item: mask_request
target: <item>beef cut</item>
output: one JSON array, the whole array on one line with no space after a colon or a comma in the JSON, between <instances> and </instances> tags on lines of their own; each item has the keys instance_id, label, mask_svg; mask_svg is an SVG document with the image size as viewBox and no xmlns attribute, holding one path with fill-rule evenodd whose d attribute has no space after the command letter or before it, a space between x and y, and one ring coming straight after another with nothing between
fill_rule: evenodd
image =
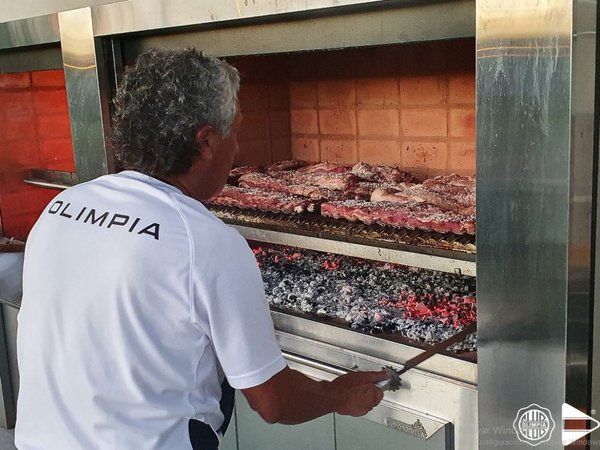
<instances>
[{"instance_id":1,"label":"beef cut","mask_svg":"<svg viewBox=\"0 0 600 450\"><path fill-rule=\"evenodd\" d=\"M445 211L433 204L408 201L402 204L384 201L374 202L355 200L341 201L328 202L321 204L321 214L326 217L362 222L368 224L376 223L401 228L416 229L444 233L467 234L475 234L475 215L464 215Z\"/></svg>"},{"instance_id":2,"label":"beef cut","mask_svg":"<svg viewBox=\"0 0 600 450\"><path fill-rule=\"evenodd\" d=\"M218 195L206 200L206 203L210 205L231 206L246 209L256 209L262 211L289 214L299 214L305 212L315 212L318 208L318 203L305 197L296 196L278 192L266 191L258 189L229 186L225 186L222 192Z\"/></svg>"},{"instance_id":3,"label":"beef cut","mask_svg":"<svg viewBox=\"0 0 600 450\"><path fill-rule=\"evenodd\" d=\"M362 162L360 162L352 167L352 172L361 179L366 181L377 182L399 183L402 182L412 182L414 178L413 175L408 172L400 170L396 167L380 165L372 165Z\"/></svg>"}]
</instances>

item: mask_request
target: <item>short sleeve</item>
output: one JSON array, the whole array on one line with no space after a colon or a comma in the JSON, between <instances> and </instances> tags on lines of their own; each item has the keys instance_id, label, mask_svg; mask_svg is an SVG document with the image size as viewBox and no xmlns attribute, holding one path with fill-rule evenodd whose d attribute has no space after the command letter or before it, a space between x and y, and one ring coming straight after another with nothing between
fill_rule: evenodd
<instances>
[{"instance_id":1,"label":"short sleeve","mask_svg":"<svg viewBox=\"0 0 600 450\"><path fill-rule=\"evenodd\" d=\"M195 258L198 262L196 271L193 275L193 284L192 319L203 327L213 345L218 359L231 386L238 389L250 388L263 383L287 366L277 342L260 272L253 254L245 240L233 229L223 225L224 231L222 239L213 240L201 249L202 254L196 254Z\"/></svg>"}]
</instances>

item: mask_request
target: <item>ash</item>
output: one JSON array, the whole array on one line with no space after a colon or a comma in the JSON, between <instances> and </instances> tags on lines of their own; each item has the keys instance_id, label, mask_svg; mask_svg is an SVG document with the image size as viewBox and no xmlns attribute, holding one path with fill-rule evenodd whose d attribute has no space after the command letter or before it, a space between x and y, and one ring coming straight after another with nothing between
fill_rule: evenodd
<instances>
[{"instance_id":1,"label":"ash","mask_svg":"<svg viewBox=\"0 0 600 450\"><path fill-rule=\"evenodd\" d=\"M264 282L267 299L272 305L297 312L338 319L347 323L350 328L371 333L386 333L395 334L422 344L432 344L448 338L476 320L476 301L475 278L404 266L281 246L261 245L253 248ZM476 351L476 335L472 334L462 342L451 347L451 352Z\"/></svg>"}]
</instances>

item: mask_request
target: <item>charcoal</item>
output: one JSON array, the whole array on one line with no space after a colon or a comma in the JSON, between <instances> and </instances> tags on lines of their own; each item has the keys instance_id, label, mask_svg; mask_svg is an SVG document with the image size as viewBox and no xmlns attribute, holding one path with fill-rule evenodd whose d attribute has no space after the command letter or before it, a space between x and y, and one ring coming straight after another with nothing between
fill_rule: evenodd
<instances>
[{"instance_id":1,"label":"charcoal","mask_svg":"<svg viewBox=\"0 0 600 450\"><path fill-rule=\"evenodd\" d=\"M352 329L373 334L385 333L398 335L420 344L432 344L450 337L475 320L476 308L476 289L475 278L453 274L306 250L273 245L252 247L263 277L267 299L270 303L284 309L342 320ZM477 342L475 333L451 348L453 352L475 351Z\"/></svg>"}]
</instances>

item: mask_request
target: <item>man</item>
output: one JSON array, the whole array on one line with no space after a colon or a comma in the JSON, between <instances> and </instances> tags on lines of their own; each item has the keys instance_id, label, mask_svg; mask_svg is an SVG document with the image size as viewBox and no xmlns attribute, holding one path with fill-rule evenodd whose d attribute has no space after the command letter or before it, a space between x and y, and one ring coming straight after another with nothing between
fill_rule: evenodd
<instances>
[{"instance_id":1,"label":"man","mask_svg":"<svg viewBox=\"0 0 600 450\"><path fill-rule=\"evenodd\" d=\"M380 402L383 393L373 384L387 377L381 372L350 373L331 382L316 382L287 367L276 342L261 279L254 257L244 239L205 209L201 201L218 193L224 186L238 147L236 136L242 119L237 104L239 73L226 63L193 50L169 51L154 50L140 57L123 79L116 96L113 135L115 157L123 172L99 178L64 191L46 208L29 236L25 254L23 302L19 316L18 357L21 376L16 435L18 449L126 449L137 450L216 449L232 407L230 385L241 390L251 405L267 422L295 424L332 412L360 417Z\"/></svg>"}]
</instances>

